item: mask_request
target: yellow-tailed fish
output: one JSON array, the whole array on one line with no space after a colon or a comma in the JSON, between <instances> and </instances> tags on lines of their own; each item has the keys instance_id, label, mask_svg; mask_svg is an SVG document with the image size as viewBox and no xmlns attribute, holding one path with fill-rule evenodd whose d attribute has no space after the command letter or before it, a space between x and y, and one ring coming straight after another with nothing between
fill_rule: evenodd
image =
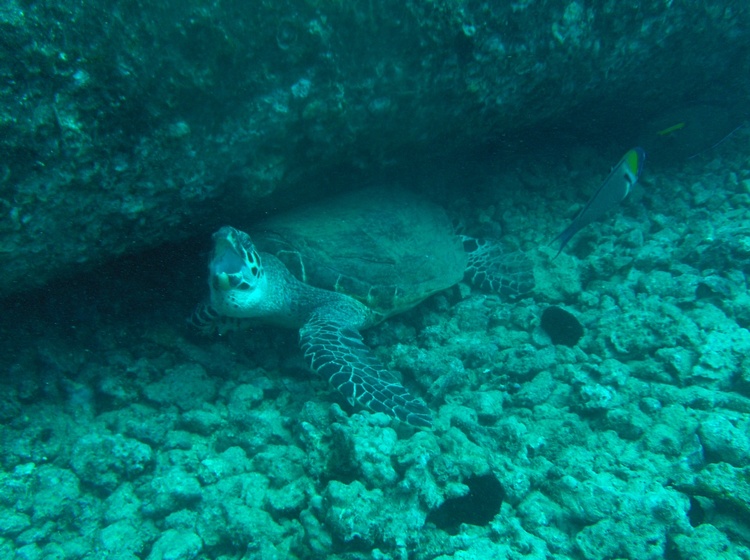
<instances>
[{"instance_id":1,"label":"yellow-tailed fish","mask_svg":"<svg viewBox=\"0 0 750 560\"><path fill-rule=\"evenodd\" d=\"M667 136L675 132L684 128L686 124L685 122L680 122L657 132L656 134L659 136Z\"/></svg>"},{"instance_id":2,"label":"yellow-tailed fish","mask_svg":"<svg viewBox=\"0 0 750 560\"><path fill-rule=\"evenodd\" d=\"M595 221L618 205L629 193L632 186L638 179L641 173L645 159L645 151L641 148L637 147L628 151L610 173L606 179L569 226L553 240L561 243L556 257L560 254L565 246L576 233L586 226Z\"/></svg>"}]
</instances>

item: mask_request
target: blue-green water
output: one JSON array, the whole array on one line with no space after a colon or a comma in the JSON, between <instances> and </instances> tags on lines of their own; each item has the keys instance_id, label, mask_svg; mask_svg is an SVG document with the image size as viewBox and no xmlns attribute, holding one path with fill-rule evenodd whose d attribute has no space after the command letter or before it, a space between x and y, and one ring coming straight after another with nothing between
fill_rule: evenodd
<instances>
[{"instance_id":1,"label":"blue-green water","mask_svg":"<svg viewBox=\"0 0 750 560\"><path fill-rule=\"evenodd\" d=\"M638 14L579 3L522 2L507 6L468 2L382 3L333 2L259 3L254 14L239 4L98 7L93 3L67 8L12 1L0 10L3 117L0 252L3 264L0 335L0 558L17 559L555 559L750 559L750 188L750 129L746 128L750 45L746 7L729 2L715 10L643 4ZM418 428L349 403L306 367L295 330L259 324L243 331L202 337L186 321L207 292L206 264L212 230L226 222L241 227L328 193L372 185L411 189L445 208L463 233L501 240L533 261L535 287L515 301L458 283L361 334L373 353L433 414L433 428ZM638 143L647 153L644 171L626 199L571 240L559 257L553 239L572 221L623 154ZM584 329L580 340L554 345L540 318L550 305L569 311ZM699 45L705 51L686 68L683 57Z\"/></svg>"}]
</instances>

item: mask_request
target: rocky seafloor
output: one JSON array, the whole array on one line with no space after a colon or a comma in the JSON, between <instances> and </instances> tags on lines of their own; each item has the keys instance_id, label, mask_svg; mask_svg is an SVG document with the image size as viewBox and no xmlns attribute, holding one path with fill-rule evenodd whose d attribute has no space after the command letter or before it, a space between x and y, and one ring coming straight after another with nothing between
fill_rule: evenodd
<instances>
[{"instance_id":1,"label":"rocky seafloor","mask_svg":"<svg viewBox=\"0 0 750 560\"><path fill-rule=\"evenodd\" d=\"M582 231L558 257L550 240L564 228L620 154L583 147L519 158L516 166L472 168L460 185L461 170L415 181L417 187L460 213L469 227L527 251L535 261L536 290L516 303L459 285L365 333L368 344L435 413L434 429L416 429L381 415L353 408L303 366L294 332L266 327L209 339L189 332L185 319L203 294L206 239L114 262L93 272L4 301L0 330L6 348L1 357L0 557L20 559L366 559L750 559L750 297L745 276L750 264L750 130L741 130L715 150L675 164L648 166L634 191L614 215ZM574 346L554 345L539 323L543 311L552 304L572 312L584 327L584 337Z\"/></svg>"}]
</instances>

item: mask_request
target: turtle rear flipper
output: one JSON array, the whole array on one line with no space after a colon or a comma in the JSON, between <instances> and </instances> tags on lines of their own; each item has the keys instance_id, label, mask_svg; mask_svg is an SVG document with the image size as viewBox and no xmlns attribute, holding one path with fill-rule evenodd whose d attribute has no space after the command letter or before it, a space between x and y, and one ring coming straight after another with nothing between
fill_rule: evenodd
<instances>
[{"instance_id":1,"label":"turtle rear flipper","mask_svg":"<svg viewBox=\"0 0 750 560\"><path fill-rule=\"evenodd\" d=\"M346 397L349 403L353 405L355 401L375 412L383 412L415 426L429 427L432 425L431 412L421 400L412 396L374 355L364 343L359 332L344 322L330 319L336 313L322 309L315 312L307 323L300 329L300 345L308 365L325 378Z\"/></svg>"},{"instance_id":2,"label":"turtle rear flipper","mask_svg":"<svg viewBox=\"0 0 750 560\"><path fill-rule=\"evenodd\" d=\"M520 251L506 252L499 243L484 239L462 236L463 245L468 257L465 278L481 290L488 292L493 292L514 298L529 292L534 288L535 283L533 271L533 263L527 255Z\"/></svg>"}]
</instances>

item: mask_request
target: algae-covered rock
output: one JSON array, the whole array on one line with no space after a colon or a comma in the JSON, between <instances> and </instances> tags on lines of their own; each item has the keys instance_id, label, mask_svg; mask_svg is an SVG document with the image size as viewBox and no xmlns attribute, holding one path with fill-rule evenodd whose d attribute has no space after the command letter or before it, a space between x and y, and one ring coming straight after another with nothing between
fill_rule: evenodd
<instances>
[{"instance_id":1,"label":"algae-covered rock","mask_svg":"<svg viewBox=\"0 0 750 560\"><path fill-rule=\"evenodd\" d=\"M121 520L103 528L99 533L97 538L100 549L105 554L119 558L129 553L136 557L143 551L145 544L145 536L144 532L127 520Z\"/></svg>"},{"instance_id":2,"label":"algae-covered rock","mask_svg":"<svg viewBox=\"0 0 750 560\"><path fill-rule=\"evenodd\" d=\"M121 482L123 478L127 479L141 474L152 467L154 458L153 451L148 445L133 439L127 438L119 434L112 435L93 433L81 437L75 445L71 466L77 475L85 482L110 491L115 489Z\"/></svg>"},{"instance_id":3,"label":"algae-covered rock","mask_svg":"<svg viewBox=\"0 0 750 560\"><path fill-rule=\"evenodd\" d=\"M386 498L380 489L367 490L362 483L357 481L347 484L332 480L325 489L320 513L323 517L325 526L334 538L344 543L361 542L370 547L383 546L401 548L416 541L420 530L424 524L426 515L419 507L415 500Z\"/></svg>"},{"instance_id":4,"label":"algae-covered rock","mask_svg":"<svg viewBox=\"0 0 750 560\"><path fill-rule=\"evenodd\" d=\"M0 555L9 558L13 557L15 550L11 540L1 537L0 538Z\"/></svg>"},{"instance_id":5,"label":"algae-covered rock","mask_svg":"<svg viewBox=\"0 0 750 560\"><path fill-rule=\"evenodd\" d=\"M519 392L513 396L513 401L519 405L531 408L532 407L541 404L547 400L558 387L558 385L551 373L547 371L542 371L536 375L533 379L523 384Z\"/></svg>"},{"instance_id":6,"label":"algae-covered rock","mask_svg":"<svg viewBox=\"0 0 750 560\"><path fill-rule=\"evenodd\" d=\"M314 196L337 180L346 185L386 167L411 166L416 158L447 154L456 147L475 148L479 142L520 145L555 132L596 138L633 137L633 130L622 133L622 122L639 122L681 99L673 92L709 90L716 79L732 72L741 92L748 15L727 0L697 5L648 0L636 10L617 2L592 5L556 0L489 5L448 0L425 3L260 2L249 5L171 2L125 10L117 25L111 25L107 2L63 2L54 7L10 1L0 14L7 50L16 54L0 64L8 86L0 94L1 151L4 155L0 168L0 296L33 287L106 259L208 231L227 213L263 212L278 202L306 193Z\"/></svg>"},{"instance_id":7,"label":"algae-covered rock","mask_svg":"<svg viewBox=\"0 0 750 560\"><path fill-rule=\"evenodd\" d=\"M194 506L202 497L200 482L194 474L187 473L179 467L174 467L153 477L150 483L150 493L151 497L148 502L143 508L144 515L151 516L162 516L166 513L180 509L184 507Z\"/></svg>"},{"instance_id":8,"label":"algae-covered rock","mask_svg":"<svg viewBox=\"0 0 750 560\"><path fill-rule=\"evenodd\" d=\"M680 560L732 560L739 557L737 550L726 535L710 524L700 524L690 533L676 535L673 542L676 550L679 555Z\"/></svg>"},{"instance_id":9,"label":"algae-covered rock","mask_svg":"<svg viewBox=\"0 0 750 560\"><path fill-rule=\"evenodd\" d=\"M179 531L171 529L164 532L154 544L146 560L189 560L197 558L203 547L203 544L199 536L192 532L184 531Z\"/></svg>"},{"instance_id":10,"label":"algae-covered rock","mask_svg":"<svg viewBox=\"0 0 750 560\"><path fill-rule=\"evenodd\" d=\"M123 483L113 492L109 495L105 501L105 505L104 520L108 523L113 524L118 521L125 520L132 523L140 518L140 512L142 505L140 498L136 495L134 487L132 483Z\"/></svg>"},{"instance_id":11,"label":"algae-covered rock","mask_svg":"<svg viewBox=\"0 0 750 560\"><path fill-rule=\"evenodd\" d=\"M198 478L204 484L213 484L251 469L251 464L242 448L235 446L227 449L220 453L202 460L198 469Z\"/></svg>"},{"instance_id":12,"label":"algae-covered rock","mask_svg":"<svg viewBox=\"0 0 750 560\"><path fill-rule=\"evenodd\" d=\"M687 493L706 497L733 508L745 516L750 515L750 467L735 467L727 463L714 463L706 465L696 476L682 476L678 488Z\"/></svg>"},{"instance_id":13,"label":"algae-covered rock","mask_svg":"<svg viewBox=\"0 0 750 560\"><path fill-rule=\"evenodd\" d=\"M183 364L168 370L162 378L146 387L145 394L148 399L162 405L173 405L182 410L188 410L199 408L203 402L211 402L216 392L216 381L208 376L204 368L198 364Z\"/></svg>"},{"instance_id":14,"label":"algae-covered rock","mask_svg":"<svg viewBox=\"0 0 750 560\"><path fill-rule=\"evenodd\" d=\"M3 508L0 512L0 536L12 537L31 526L31 521L29 515L21 512L17 512L9 509Z\"/></svg>"},{"instance_id":15,"label":"algae-covered rock","mask_svg":"<svg viewBox=\"0 0 750 560\"><path fill-rule=\"evenodd\" d=\"M215 432L219 426L223 423L223 418L217 412L210 410L190 410L181 415L179 422L180 426L187 430L204 436L208 436Z\"/></svg>"},{"instance_id":16,"label":"algae-covered rock","mask_svg":"<svg viewBox=\"0 0 750 560\"><path fill-rule=\"evenodd\" d=\"M613 510L612 515L586 527L575 536L575 543L583 558L593 560L605 557L616 558L620 557L650 560L657 560L664 557L668 544L667 536L669 532L683 533L688 530L687 512L689 507L687 498L672 492L653 491L640 495L627 495L623 501L617 504L617 511Z\"/></svg>"},{"instance_id":17,"label":"algae-covered rock","mask_svg":"<svg viewBox=\"0 0 750 560\"><path fill-rule=\"evenodd\" d=\"M392 455L398 438L395 431L390 427L372 426L361 422L350 426L346 429L341 429L340 425L334 425L333 431L334 444L341 459L340 467L358 473L358 479L374 488L385 488L397 480L398 476L392 465Z\"/></svg>"},{"instance_id":18,"label":"algae-covered rock","mask_svg":"<svg viewBox=\"0 0 750 560\"><path fill-rule=\"evenodd\" d=\"M211 548L220 547L236 548L261 558L275 549L283 558L301 530L298 523L289 524L284 514L278 514L279 523L269 512L270 486L268 477L256 471L221 477L216 483L204 486L200 494L200 504L187 505L186 510L196 509L198 515L194 517L186 513L182 515L182 523L172 514L169 521L175 523L175 527L184 529L189 527L194 529L206 547ZM294 517L300 509L292 509Z\"/></svg>"},{"instance_id":19,"label":"algae-covered rock","mask_svg":"<svg viewBox=\"0 0 750 560\"><path fill-rule=\"evenodd\" d=\"M371 547L375 546L380 538L382 529L381 522L386 505L382 490L367 490L362 483L355 481L348 485L337 481L331 481L328 485L324 496L326 513L325 518L325 524L334 536L344 542L361 541Z\"/></svg>"},{"instance_id":20,"label":"algae-covered rock","mask_svg":"<svg viewBox=\"0 0 750 560\"><path fill-rule=\"evenodd\" d=\"M282 412L270 405L265 407L261 410L251 410L247 411L236 409L230 413L232 419L239 429L228 435L227 444L240 447L250 456L254 455L270 444L277 441L288 441L290 437L287 430L288 419Z\"/></svg>"},{"instance_id":21,"label":"algae-covered rock","mask_svg":"<svg viewBox=\"0 0 750 560\"><path fill-rule=\"evenodd\" d=\"M28 544L18 547L15 552L14 558L26 560L41 560L43 552L40 546L35 543L31 543L33 544Z\"/></svg>"},{"instance_id":22,"label":"algae-covered rock","mask_svg":"<svg viewBox=\"0 0 750 560\"><path fill-rule=\"evenodd\" d=\"M512 376L515 381L525 381L542 371L549 368L555 363L556 354L554 347L549 347L538 349L530 344L524 344L503 352L502 369Z\"/></svg>"},{"instance_id":23,"label":"algae-covered rock","mask_svg":"<svg viewBox=\"0 0 750 560\"><path fill-rule=\"evenodd\" d=\"M551 545L555 551L569 554L573 552L573 546L564 529L569 527L569 521L566 513L562 507L540 492L533 492L526 497L517 508L518 514L523 523L524 528Z\"/></svg>"},{"instance_id":24,"label":"algae-covered rock","mask_svg":"<svg viewBox=\"0 0 750 560\"><path fill-rule=\"evenodd\" d=\"M578 401L576 404L585 412L594 412L605 411L618 406L621 403L615 390L609 387L603 385L590 383L592 384L582 384L577 387L577 397Z\"/></svg>"},{"instance_id":25,"label":"algae-covered rock","mask_svg":"<svg viewBox=\"0 0 750 560\"><path fill-rule=\"evenodd\" d=\"M647 415L637 409L621 407L607 411L606 418L606 423L608 427L616 431L620 437L629 440L637 440L643 436L647 431L650 425L650 421Z\"/></svg>"},{"instance_id":26,"label":"algae-covered rock","mask_svg":"<svg viewBox=\"0 0 750 560\"><path fill-rule=\"evenodd\" d=\"M263 389L259 386L255 384L244 384L234 388L232 393L228 408L231 417L236 421L244 422L244 416L248 414L262 402L263 398Z\"/></svg>"},{"instance_id":27,"label":"algae-covered rock","mask_svg":"<svg viewBox=\"0 0 750 560\"><path fill-rule=\"evenodd\" d=\"M56 519L65 514L69 515L78 508L75 503L80 495L79 481L75 474L69 470L47 465L42 465L35 472L33 516L36 522L48 519Z\"/></svg>"},{"instance_id":28,"label":"algae-covered rock","mask_svg":"<svg viewBox=\"0 0 750 560\"><path fill-rule=\"evenodd\" d=\"M224 522L227 541L236 546L247 546L249 550L263 550L279 544L283 540L284 529L273 520L269 513L258 507L247 506L240 501L232 499L221 506L224 511Z\"/></svg>"},{"instance_id":29,"label":"algae-covered rock","mask_svg":"<svg viewBox=\"0 0 750 560\"><path fill-rule=\"evenodd\" d=\"M660 423L655 425L650 429L646 435L645 444L646 448L652 452L674 457L680 455L682 451L684 443L684 437L674 428L665 424Z\"/></svg>"},{"instance_id":30,"label":"algae-covered rock","mask_svg":"<svg viewBox=\"0 0 750 560\"><path fill-rule=\"evenodd\" d=\"M304 540L310 551L314 554L324 556L333 548L333 539L330 533L325 529L324 525L316 516L312 509L306 509L300 513L299 519L304 529ZM312 502L318 506L322 502L322 498L318 498Z\"/></svg>"},{"instance_id":31,"label":"algae-covered rock","mask_svg":"<svg viewBox=\"0 0 750 560\"><path fill-rule=\"evenodd\" d=\"M706 459L711 462L716 461L726 462L736 467L742 467L750 463L750 439L748 435L749 423L745 420L738 421L736 427L727 417L717 414L712 414L709 418L701 422L698 433L705 452Z\"/></svg>"}]
</instances>

